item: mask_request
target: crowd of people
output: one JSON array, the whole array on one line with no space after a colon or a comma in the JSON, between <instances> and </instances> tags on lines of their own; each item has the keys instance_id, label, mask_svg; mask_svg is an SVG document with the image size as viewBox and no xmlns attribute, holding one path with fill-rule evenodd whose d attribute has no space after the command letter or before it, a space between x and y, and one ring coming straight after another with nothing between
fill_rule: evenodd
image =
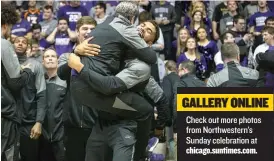
<instances>
[{"instance_id":1,"label":"crowd of people","mask_svg":"<svg viewBox=\"0 0 274 161\"><path fill-rule=\"evenodd\" d=\"M177 160L177 123L177 103L176 96L178 87L263 87L274 88L274 1L238 1L232 0L210 1L201 0L183 1L162 0L158 1L141 0L131 1L53 1L19 0L17 1L1 1L1 29L2 33L1 46L1 157L3 161L103 161L142 161L147 160L154 161Z\"/></svg>"}]
</instances>

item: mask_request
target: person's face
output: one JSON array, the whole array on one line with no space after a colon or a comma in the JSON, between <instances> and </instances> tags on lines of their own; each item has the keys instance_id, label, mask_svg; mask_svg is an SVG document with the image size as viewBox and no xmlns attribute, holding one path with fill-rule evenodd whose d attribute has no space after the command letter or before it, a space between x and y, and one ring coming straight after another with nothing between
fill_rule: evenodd
<instances>
[{"instance_id":1,"label":"person's face","mask_svg":"<svg viewBox=\"0 0 274 161\"><path fill-rule=\"evenodd\" d=\"M52 9L44 9L43 16L44 21L45 20L50 20L48 19L52 18L52 14L53 14L51 10Z\"/></svg>"},{"instance_id":2,"label":"person's face","mask_svg":"<svg viewBox=\"0 0 274 161\"><path fill-rule=\"evenodd\" d=\"M203 12L204 8L204 7L202 2L196 2L194 6L193 11L199 10L197 11Z\"/></svg>"},{"instance_id":3,"label":"person's face","mask_svg":"<svg viewBox=\"0 0 274 161\"><path fill-rule=\"evenodd\" d=\"M152 45L154 40L155 40L156 33L156 29L152 23L148 22L145 22L141 23L138 27L139 30L141 30L142 34L141 36L145 41L147 44Z\"/></svg>"},{"instance_id":4,"label":"person's face","mask_svg":"<svg viewBox=\"0 0 274 161\"><path fill-rule=\"evenodd\" d=\"M243 19L239 19L237 23L235 23L235 29L236 27L237 31L242 31L240 32L245 31L245 20Z\"/></svg>"},{"instance_id":5,"label":"person's face","mask_svg":"<svg viewBox=\"0 0 274 161\"><path fill-rule=\"evenodd\" d=\"M48 50L44 53L43 58L43 64L46 69L56 69L58 65L58 60L56 52L53 50Z\"/></svg>"},{"instance_id":6,"label":"person's face","mask_svg":"<svg viewBox=\"0 0 274 161\"><path fill-rule=\"evenodd\" d=\"M197 35L200 40L205 40L207 36L206 30L202 28L201 28L197 31Z\"/></svg>"},{"instance_id":7,"label":"person's face","mask_svg":"<svg viewBox=\"0 0 274 161\"><path fill-rule=\"evenodd\" d=\"M96 6L95 7L95 15L98 16L99 16L99 15L104 13L104 9L102 8L98 5Z\"/></svg>"},{"instance_id":8,"label":"person's face","mask_svg":"<svg viewBox=\"0 0 274 161\"><path fill-rule=\"evenodd\" d=\"M58 24L58 27L61 32L63 32L67 31L68 27L68 24L66 20L60 20Z\"/></svg>"},{"instance_id":9,"label":"person's face","mask_svg":"<svg viewBox=\"0 0 274 161\"><path fill-rule=\"evenodd\" d=\"M266 0L259 0L258 2L258 6L262 8L266 7L267 3Z\"/></svg>"},{"instance_id":10,"label":"person's face","mask_svg":"<svg viewBox=\"0 0 274 161\"><path fill-rule=\"evenodd\" d=\"M187 49L190 49L191 50L196 48L196 43L195 39L191 38L189 40L188 38L186 45Z\"/></svg>"},{"instance_id":11,"label":"person's face","mask_svg":"<svg viewBox=\"0 0 274 161\"><path fill-rule=\"evenodd\" d=\"M29 0L29 2L28 6L31 7L35 7L36 5L36 0Z\"/></svg>"},{"instance_id":12,"label":"person's face","mask_svg":"<svg viewBox=\"0 0 274 161\"><path fill-rule=\"evenodd\" d=\"M90 32L95 28L95 25L89 24L86 24L82 25L79 29L78 31L77 29L77 31L79 42L81 42L85 40Z\"/></svg>"},{"instance_id":13,"label":"person's face","mask_svg":"<svg viewBox=\"0 0 274 161\"><path fill-rule=\"evenodd\" d=\"M187 40L189 36L187 31L185 30L181 30L179 34L179 39L180 37L181 42L186 42L186 40Z\"/></svg>"},{"instance_id":14,"label":"person's face","mask_svg":"<svg viewBox=\"0 0 274 161\"><path fill-rule=\"evenodd\" d=\"M229 33L226 34L226 39L224 39L224 43L234 43L235 41L235 39L233 35Z\"/></svg>"},{"instance_id":15,"label":"person's face","mask_svg":"<svg viewBox=\"0 0 274 161\"><path fill-rule=\"evenodd\" d=\"M79 7L81 3L80 2L79 0L73 0L75 1L70 1L70 6L73 7Z\"/></svg>"},{"instance_id":16,"label":"person's face","mask_svg":"<svg viewBox=\"0 0 274 161\"><path fill-rule=\"evenodd\" d=\"M40 37L41 30L39 29L35 29L34 31L33 29L32 35L33 39L39 39Z\"/></svg>"},{"instance_id":17,"label":"person's face","mask_svg":"<svg viewBox=\"0 0 274 161\"><path fill-rule=\"evenodd\" d=\"M231 0L229 2L228 0L227 6L229 11L233 12L236 11L237 7L237 5L235 1Z\"/></svg>"},{"instance_id":18,"label":"person's face","mask_svg":"<svg viewBox=\"0 0 274 161\"><path fill-rule=\"evenodd\" d=\"M200 12L195 12L194 16L193 17L194 21L199 22L201 22L202 18L202 13Z\"/></svg>"},{"instance_id":19,"label":"person's face","mask_svg":"<svg viewBox=\"0 0 274 161\"><path fill-rule=\"evenodd\" d=\"M266 24L266 26L274 27L274 21L267 21Z\"/></svg>"},{"instance_id":20,"label":"person's face","mask_svg":"<svg viewBox=\"0 0 274 161\"><path fill-rule=\"evenodd\" d=\"M33 53L37 53L39 50L39 45L37 44L32 44L31 52Z\"/></svg>"},{"instance_id":21,"label":"person's face","mask_svg":"<svg viewBox=\"0 0 274 161\"><path fill-rule=\"evenodd\" d=\"M27 39L24 37L17 37L14 42L15 51L16 53L21 55L25 54L26 50L27 50L28 44Z\"/></svg>"},{"instance_id":22,"label":"person's face","mask_svg":"<svg viewBox=\"0 0 274 161\"><path fill-rule=\"evenodd\" d=\"M53 0L47 0L47 5L53 6L54 2Z\"/></svg>"},{"instance_id":23,"label":"person's face","mask_svg":"<svg viewBox=\"0 0 274 161\"><path fill-rule=\"evenodd\" d=\"M266 44L271 45L271 41L273 41L274 37L273 35L272 35L267 32L263 32L263 34L262 32L263 38Z\"/></svg>"}]
</instances>

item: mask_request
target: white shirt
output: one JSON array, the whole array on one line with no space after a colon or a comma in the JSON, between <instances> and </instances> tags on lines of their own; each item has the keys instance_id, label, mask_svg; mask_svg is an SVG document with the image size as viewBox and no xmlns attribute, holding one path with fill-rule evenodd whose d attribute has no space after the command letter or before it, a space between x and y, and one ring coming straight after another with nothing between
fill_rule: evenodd
<instances>
[{"instance_id":1,"label":"white shirt","mask_svg":"<svg viewBox=\"0 0 274 161\"><path fill-rule=\"evenodd\" d=\"M221 52L219 51L215 54L214 59L214 61L217 67L218 64L224 64L224 63L221 56Z\"/></svg>"},{"instance_id":2,"label":"white shirt","mask_svg":"<svg viewBox=\"0 0 274 161\"><path fill-rule=\"evenodd\" d=\"M260 45L255 49L253 56L253 64L255 68L256 69L258 65L258 63L256 61L256 56L257 54L266 52L269 48L269 47L270 46L265 43Z\"/></svg>"}]
</instances>

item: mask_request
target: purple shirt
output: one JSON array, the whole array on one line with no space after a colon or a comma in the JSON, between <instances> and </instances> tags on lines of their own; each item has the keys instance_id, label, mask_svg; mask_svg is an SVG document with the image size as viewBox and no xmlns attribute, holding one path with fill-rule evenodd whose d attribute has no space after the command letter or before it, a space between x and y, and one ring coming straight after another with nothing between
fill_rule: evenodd
<instances>
[{"instance_id":1,"label":"purple shirt","mask_svg":"<svg viewBox=\"0 0 274 161\"><path fill-rule=\"evenodd\" d=\"M29 31L30 33L31 28L31 24L27 21L23 19L22 19L20 23L16 23L15 26L14 24L11 30L11 32L13 35L20 36L25 36Z\"/></svg>"},{"instance_id":2,"label":"purple shirt","mask_svg":"<svg viewBox=\"0 0 274 161\"><path fill-rule=\"evenodd\" d=\"M216 42L211 40L206 46L202 46L198 45L198 50L205 58L207 65L207 70L208 68L209 72L212 72L213 71L214 61L214 57L215 55L219 50L216 43L214 43Z\"/></svg>"},{"instance_id":3,"label":"purple shirt","mask_svg":"<svg viewBox=\"0 0 274 161\"><path fill-rule=\"evenodd\" d=\"M269 87L274 88L274 74L270 72L267 72L265 76L265 87ZM270 50L274 51L274 46L270 46L268 50Z\"/></svg>"},{"instance_id":4,"label":"purple shirt","mask_svg":"<svg viewBox=\"0 0 274 161\"><path fill-rule=\"evenodd\" d=\"M63 17L68 19L69 21L69 28L73 31L75 31L76 27L76 22L83 16L88 16L88 12L85 7L84 7L80 5L79 7L71 7L70 5L66 5L62 7L61 7L58 12L58 16L57 17L59 18Z\"/></svg>"},{"instance_id":5,"label":"purple shirt","mask_svg":"<svg viewBox=\"0 0 274 161\"><path fill-rule=\"evenodd\" d=\"M192 37L196 37L197 35L197 30L193 29L190 29L191 20L187 15L184 20L184 27L188 29L190 33L190 34ZM205 28L207 32L208 35L211 35L212 31L212 24L209 18L205 18L203 19L205 27Z\"/></svg>"},{"instance_id":6,"label":"purple shirt","mask_svg":"<svg viewBox=\"0 0 274 161\"><path fill-rule=\"evenodd\" d=\"M48 43L45 38L43 38L39 40L39 50L43 51L48 48L49 48L51 44Z\"/></svg>"},{"instance_id":7,"label":"purple shirt","mask_svg":"<svg viewBox=\"0 0 274 161\"><path fill-rule=\"evenodd\" d=\"M196 59L194 61L196 68L196 76L201 79L202 79L202 80L206 78L205 74L207 69L207 65L204 57L201 54L200 60ZM185 53L181 53L181 54L178 59L177 62L177 66L178 68L179 64L185 61L190 60L186 57Z\"/></svg>"},{"instance_id":8,"label":"purple shirt","mask_svg":"<svg viewBox=\"0 0 274 161\"><path fill-rule=\"evenodd\" d=\"M67 33L57 33L55 37L55 48L58 55L59 56L64 53L68 53L73 51L73 48L75 43L70 41L70 39Z\"/></svg>"},{"instance_id":9,"label":"purple shirt","mask_svg":"<svg viewBox=\"0 0 274 161\"><path fill-rule=\"evenodd\" d=\"M264 13L258 12L257 12L250 17L249 26L252 27L250 26L255 26L255 31L257 32L261 32L265 24L265 21L268 17L273 16L274 16L274 13L270 11L268 11Z\"/></svg>"}]
</instances>

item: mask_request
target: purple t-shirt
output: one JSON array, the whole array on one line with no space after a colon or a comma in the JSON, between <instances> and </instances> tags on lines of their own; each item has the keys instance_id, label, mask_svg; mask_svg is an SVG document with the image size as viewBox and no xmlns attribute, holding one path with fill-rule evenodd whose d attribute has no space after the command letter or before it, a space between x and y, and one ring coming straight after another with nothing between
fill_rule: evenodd
<instances>
[{"instance_id":1,"label":"purple t-shirt","mask_svg":"<svg viewBox=\"0 0 274 161\"><path fill-rule=\"evenodd\" d=\"M59 56L64 53L68 53L73 51L73 47L75 44L75 43L70 41L69 35L66 33L57 33L55 37L55 48L58 55Z\"/></svg>"},{"instance_id":2,"label":"purple t-shirt","mask_svg":"<svg viewBox=\"0 0 274 161\"><path fill-rule=\"evenodd\" d=\"M62 7L61 7L58 12L58 16L56 17L61 18L63 17L68 19L69 21L69 28L73 31L75 31L76 27L76 23L78 20L79 19L83 16L88 16L88 12L85 7L81 6L81 5L78 7L71 7L70 5L66 5Z\"/></svg>"},{"instance_id":3,"label":"purple t-shirt","mask_svg":"<svg viewBox=\"0 0 274 161\"><path fill-rule=\"evenodd\" d=\"M22 19L20 23L16 23L15 26L14 24L11 30L11 32L13 35L20 36L25 36L29 31L30 33L31 28L31 24L27 21L23 19Z\"/></svg>"},{"instance_id":4,"label":"purple t-shirt","mask_svg":"<svg viewBox=\"0 0 274 161\"><path fill-rule=\"evenodd\" d=\"M215 65L214 61L214 57L215 55L219 50L216 43L214 42L216 41L210 41L206 46L202 46L198 45L198 50L205 58L207 64L207 68L209 72L212 72L214 69L214 65Z\"/></svg>"},{"instance_id":5,"label":"purple t-shirt","mask_svg":"<svg viewBox=\"0 0 274 161\"><path fill-rule=\"evenodd\" d=\"M206 74L205 76L207 70L207 66L206 61L203 55L201 55L200 60L196 59L193 61L196 67L196 76L202 80L206 78ZM177 66L178 68L179 64L185 61L190 60L186 57L185 53L181 53L181 54L178 59L177 62Z\"/></svg>"},{"instance_id":6,"label":"purple t-shirt","mask_svg":"<svg viewBox=\"0 0 274 161\"><path fill-rule=\"evenodd\" d=\"M250 17L249 26L252 27L250 26L255 26L255 31L257 32L261 32L265 24L265 21L268 17L273 16L274 16L274 13L270 11L268 11L264 13L258 12L257 12Z\"/></svg>"},{"instance_id":7,"label":"purple t-shirt","mask_svg":"<svg viewBox=\"0 0 274 161\"><path fill-rule=\"evenodd\" d=\"M39 50L43 51L48 48L49 48L51 44L48 43L45 38L43 38L39 40Z\"/></svg>"},{"instance_id":8,"label":"purple t-shirt","mask_svg":"<svg viewBox=\"0 0 274 161\"><path fill-rule=\"evenodd\" d=\"M270 72L267 72L265 76L265 87L269 87L274 88L274 74ZM274 46L270 46L268 50L270 50L274 51Z\"/></svg>"}]
</instances>

